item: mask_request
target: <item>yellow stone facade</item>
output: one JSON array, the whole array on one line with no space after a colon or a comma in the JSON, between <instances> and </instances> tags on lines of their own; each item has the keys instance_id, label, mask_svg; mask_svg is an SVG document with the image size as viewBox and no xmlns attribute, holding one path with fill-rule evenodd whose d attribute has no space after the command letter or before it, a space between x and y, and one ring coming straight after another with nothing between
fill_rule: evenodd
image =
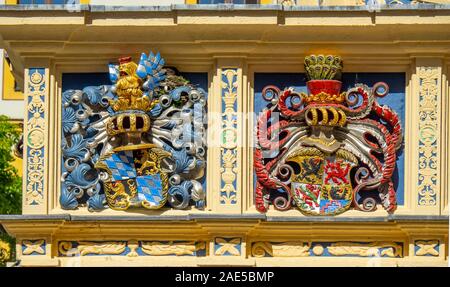
<instances>
[{"instance_id":1,"label":"yellow stone facade","mask_svg":"<svg viewBox=\"0 0 450 287\"><path fill-rule=\"evenodd\" d=\"M207 8L183 6L141 9L101 6L80 6L78 10L31 8L26 10L0 8L1 48L6 49L14 67L24 71L16 80L24 86L25 109L24 130L24 157L23 216L0 216L0 222L7 232L17 238L17 255L21 266L448 266L448 199L450 160L450 110L448 73L450 66L450 19L448 6L411 6L408 10L382 4L380 10L367 9L362 1L336 1L346 9L327 8L329 0L319 9L298 6L236 7L226 10L213 6ZM253 154L255 119L238 116L253 112L255 90L254 77L256 72L304 72L303 58L312 53L334 53L345 59L344 72L404 72L406 76L404 137L405 147L405 203L391 216L381 209L369 214L352 210L334 217L306 217L295 209L283 212L271 208L266 214L259 214L254 205ZM151 49L163 53L168 65L176 67L182 72L208 72L208 113L222 115L218 118L208 118L208 142L219 142L221 131L229 131L230 139L207 148L207 206L204 211L163 209L127 212L108 209L98 213L91 213L84 209L69 211L62 209L58 199L61 192L61 102L63 73L107 72L107 64L126 54L137 60L140 53Z\"/></svg>"}]
</instances>

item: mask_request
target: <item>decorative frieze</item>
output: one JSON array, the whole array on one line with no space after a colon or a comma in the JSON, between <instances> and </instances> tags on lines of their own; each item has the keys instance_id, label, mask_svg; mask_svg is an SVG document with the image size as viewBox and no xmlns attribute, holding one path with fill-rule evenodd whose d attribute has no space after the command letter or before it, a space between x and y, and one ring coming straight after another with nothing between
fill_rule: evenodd
<instances>
[{"instance_id":1,"label":"decorative frieze","mask_svg":"<svg viewBox=\"0 0 450 287\"><path fill-rule=\"evenodd\" d=\"M22 248L22 255L45 255L46 253L46 241L43 239L39 239L37 240L22 240L21 244Z\"/></svg>"},{"instance_id":2,"label":"decorative frieze","mask_svg":"<svg viewBox=\"0 0 450 287\"><path fill-rule=\"evenodd\" d=\"M237 103L238 73L237 69L224 69L221 74L221 95L223 103L222 106L222 121L221 144L221 188L220 203L224 205L233 205L237 203L236 193L237 191L237 158L238 154L237 145L238 141L237 126L237 116L238 108Z\"/></svg>"},{"instance_id":3,"label":"decorative frieze","mask_svg":"<svg viewBox=\"0 0 450 287\"><path fill-rule=\"evenodd\" d=\"M415 255L418 256L439 256L439 241L437 240L418 240L414 242L414 247Z\"/></svg>"},{"instance_id":4,"label":"decorative frieze","mask_svg":"<svg viewBox=\"0 0 450 287\"><path fill-rule=\"evenodd\" d=\"M220 237L214 239L214 255L219 256L240 256L241 254L241 246L242 242L241 238L238 237L234 238L218 238Z\"/></svg>"},{"instance_id":5,"label":"decorative frieze","mask_svg":"<svg viewBox=\"0 0 450 287\"><path fill-rule=\"evenodd\" d=\"M348 241L336 242L307 242L297 241L279 242L261 241L252 243L251 256L256 257L297 257L320 256L331 257L336 256L359 257L388 257L395 258L403 256L402 252L403 248L401 243L391 242L352 242Z\"/></svg>"},{"instance_id":6,"label":"decorative frieze","mask_svg":"<svg viewBox=\"0 0 450 287\"><path fill-rule=\"evenodd\" d=\"M26 167L24 204L30 206L42 205L44 198L44 186L45 152L45 131L46 127L45 116L46 111L45 106L46 96L48 87L46 81L46 72L44 68L31 68L26 71L25 76L26 98L27 104L26 108L27 112L26 127L26 131L24 141L25 145Z\"/></svg>"},{"instance_id":7,"label":"decorative frieze","mask_svg":"<svg viewBox=\"0 0 450 287\"><path fill-rule=\"evenodd\" d=\"M131 240L127 241L61 241L58 245L58 252L59 256L67 257L78 256L109 256L113 255L118 256L136 257L143 256L207 256L206 243L203 241L195 242L197 241L142 241Z\"/></svg>"},{"instance_id":8,"label":"decorative frieze","mask_svg":"<svg viewBox=\"0 0 450 287\"><path fill-rule=\"evenodd\" d=\"M142 242L142 250L145 254L150 255L165 255L188 256L200 256L200 254L206 255L206 243L202 241L200 242L169 242L166 244L160 244L162 242L152 241L150 242Z\"/></svg>"},{"instance_id":9,"label":"decorative frieze","mask_svg":"<svg viewBox=\"0 0 450 287\"><path fill-rule=\"evenodd\" d=\"M419 96L419 133L418 156L418 206L435 206L437 190L439 182L438 175L439 158L438 157L438 137L439 133L438 126L438 99L440 80L439 82L440 72L438 67L418 67Z\"/></svg>"},{"instance_id":10,"label":"decorative frieze","mask_svg":"<svg viewBox=\"0 0 450 287\"><path fill-rule=\"evenodd\" d=\"M261 241L263 242L257 242L253 243L251 252L253 257L302 257L309 256L310 244L303 242L288 242L276 243Z\"/></svg>"}]
</instances>

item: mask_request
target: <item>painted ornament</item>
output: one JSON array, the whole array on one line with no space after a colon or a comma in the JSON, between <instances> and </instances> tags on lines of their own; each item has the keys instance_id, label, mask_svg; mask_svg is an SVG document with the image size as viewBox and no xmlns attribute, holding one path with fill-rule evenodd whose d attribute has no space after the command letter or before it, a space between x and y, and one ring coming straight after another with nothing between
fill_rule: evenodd
<instances>
[{"instance_id":1,"label":"painted ornament","mask_svg":"<svg viewBox=\"0 0 450 287\"><path fill-rule=\"evenodd\" d=\"M106 208L117 210L126 210L131 207L151 209L159 209L166 205L178 209L185 209L192 205L202 210L205 204L205 194L201 182L204 178L206 146L205 124L206 112L206 91L191 84L172 69L164 67L165 62L158 52L155 56L151 51L149 55L143 53L138 64L134 63L130 57L119 58L119 64L109 64L109 75L113 86L86 87L82 90L69 90L63 93L63 171L60 203L63 209L75 209L86 204L89 211L99 211Z\"/></svg>"},{"instance_id":2,"label":"painted ornament","mask_svg":"<svg viewBox=\"0 0 450 287\"><path fill-rule=\"evenodd\" d=\"M381 82L375 84L372 88L359 84L345 92L341 92L342 83L336 79L341 75L342 62L339 56L312 55L305 58L305 68L309 81L307 82L308 94L298 94L291 88L282 90L274 86L264 87L262 95L271 104L259 114L257 130L257 147L254 152L254 165L257 177L256 192L256 206L259 211L266 212L272 203L277 210L286 210L295 205L305 215L322 215L329 216L341 214L351 208L363 211L374 211L379 203L391 214L396 208L396 195L391 177L395 168L396 154L402 143L402 133L398 115L389 106L380 106L375 98L387 96L388 86ZM377 197L365 191L378 190Z\"/></svg>"}]
</instances>

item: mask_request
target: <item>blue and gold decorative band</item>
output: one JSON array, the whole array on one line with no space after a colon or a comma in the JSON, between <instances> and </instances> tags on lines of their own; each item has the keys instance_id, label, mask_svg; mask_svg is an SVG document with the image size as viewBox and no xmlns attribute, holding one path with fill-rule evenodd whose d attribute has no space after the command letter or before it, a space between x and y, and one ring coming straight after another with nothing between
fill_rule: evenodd
<instances>
[{"instance_id":1,"label":"blue and gold decorative band","mask_svg":"<svg viewBox=\"0 0 450 287\"><path fill-rule=\"evenodd\" d=\"M222 109L222 120L221 143L221 185L220 204L225 205L233 205L237 203L236 193L237 187L237 158L238 154L237 145L238 141L237 128L237 118L238 106L237 101L238 95L237 91L238 87L238 70L235 68L221 70L221 87Z\"/></svg>"},{"instance_id":2,"label":"blue and gold decorative band","mask_svg":"<svg viewBox=\"0 0 450 287\"><path fill-rule=\"evenodd\" d=\"M26 191L24 201L25 205L35 206L43 203L44 195L45 140L45 99L48 87L46 85L46 72L44 68L29 68L26 74L26 87L27 113L26 132L24 141L26 148L26 171L25 187Z\"/></svg>"}]
</instances>

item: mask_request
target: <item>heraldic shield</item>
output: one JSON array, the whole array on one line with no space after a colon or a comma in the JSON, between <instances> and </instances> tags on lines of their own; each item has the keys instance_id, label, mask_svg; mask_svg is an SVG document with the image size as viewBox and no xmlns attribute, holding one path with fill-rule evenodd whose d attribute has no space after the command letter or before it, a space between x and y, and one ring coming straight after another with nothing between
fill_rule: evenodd
<instances>
[{"instance_id":1,"label":"heraldic shield","mask_svg":"<svg viewBox=\"0 0 450 287\"><path fill-rule=\"evenodd\" d=\"M337 215L349 209L353 199L353 190L350 179L350 172L353 167L357 165L357 159L350 153L344 150L340 149L335 153L326 155L318 149L311 147L300 149L290 155L287 160L293 165L297 167L295 172L291 178L293 199L300 210L304 213L310 215Z\"/></svg>"},{"instance_id":2,"label":"heraldic shield","mask_svg":"<svg viewBox=\"0 0 450 287\"><path fill-rule=\"evenodd\" d=\"M110 208L117 210L125 210L131 207L143 207L149 209L157 209L162 207L166 203L169 183L167 173L161 170L161 159L171 156L171 153L159 148L152 144L141 144L143 145L133 146L131 151L128 147L116 148L112 154L105 154L96 166L101 170L103 170L108 174L109 179L104 181L105 193L107 202Z\"/></svg>"}]
</instances>

